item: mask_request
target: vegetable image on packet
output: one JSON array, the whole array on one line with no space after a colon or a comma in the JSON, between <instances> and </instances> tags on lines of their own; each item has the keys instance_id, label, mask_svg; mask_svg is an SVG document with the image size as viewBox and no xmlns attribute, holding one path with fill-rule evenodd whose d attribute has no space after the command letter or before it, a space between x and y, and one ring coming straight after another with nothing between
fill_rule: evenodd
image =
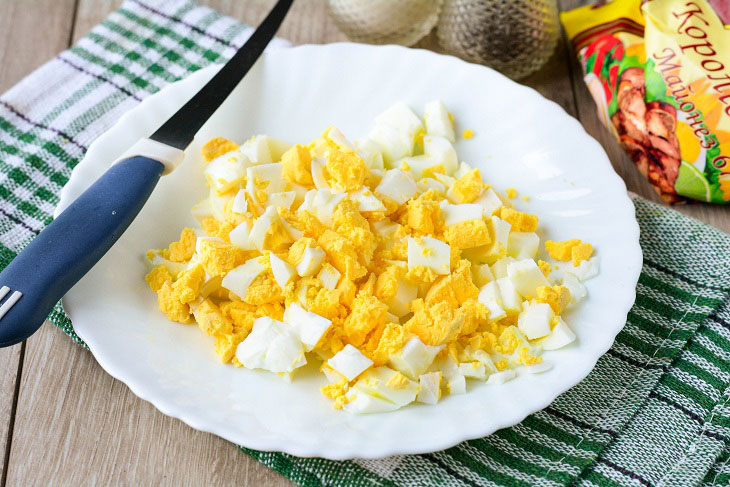
<instances>
[{"instance_id":1,"label":"vegetable image on packet","mask_svg":"<svg viewBox=\"0 0 730 487\"><path fill-rule=\"evenodd\" d=\"M730 203L730 25L730 6L720 0L615 0L609 3L583 7L561 14L561 19L584 73L584 80L597 105L599 116L664 201L668 203L682 202L687 198L713 203Z\"/></svg>"}]
</instances>

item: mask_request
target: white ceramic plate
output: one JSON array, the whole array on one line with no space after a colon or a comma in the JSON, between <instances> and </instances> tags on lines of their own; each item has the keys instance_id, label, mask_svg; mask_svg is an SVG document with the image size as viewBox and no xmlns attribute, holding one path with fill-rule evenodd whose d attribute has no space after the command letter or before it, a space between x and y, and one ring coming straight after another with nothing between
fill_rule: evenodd
<instances>
[{"instance_id":1,"label":"white ceramic plate","mask_svg":"<svg viewBox=\"0 0 730 487\"><path fill-rule=\"evenodd\" d=\"M338 459L436 451L517 423L527 415L539 410L587 375L621 329L633 300L642 260L633 205L599 144L556 104L489 69L426 51L391 46L379 47L345 43L320 46L304 46L268 52L200 132L181 168L163 179L136 221L102 260L62 300L79 336L87 343L101 366L167 415L250 448ZM420 113L425 102L441 98L457 118L457 130L474 129L475 139L456 143L461 158L481 169L486 181L500 189L514 187L532 200L517 205L540 216L544 239L582 238L595 246L601 259L601 275L588 282L589 299L575 312L565 317L579 336L577 344L544 356L556 366L542 375L525 375L502 386L471 383L466 394L448 397L436 406L413 405L393 413L355 416L335 411L318 390L325 379L310 366L290 384L270 373L223 366L213 351L213 340L194 327L168 322L158 310L155 295L145 286L143 254L147 249L163 247L178 237L181 227L195 225L188 210L205 195L199 146L216 135L242 141L254 134L266 134L293 142L308 142L333 123L352 139L366 135L374 116L400 99ZM148 135L209 79L217 69L208 67L142 101L91 146L64 189L59 208L65 208L133 142Z\"/></svg>"}]
</instances>

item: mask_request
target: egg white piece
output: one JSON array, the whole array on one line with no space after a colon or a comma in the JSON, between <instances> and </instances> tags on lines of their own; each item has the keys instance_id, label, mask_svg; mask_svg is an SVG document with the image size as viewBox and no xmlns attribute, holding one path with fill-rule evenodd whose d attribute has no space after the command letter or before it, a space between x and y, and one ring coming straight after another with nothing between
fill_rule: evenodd
<instances>
[{"instance_id":1,"label":"egg white piece","mask_svg":"<svg viewBox=\"0 0 730 487\"><path fill-rule=\"evenodd\" d=\"M569 307L575 306L577 304L587 295L587 291L585 286L571 273L568 272L563 275L562 281L562 285L567 288L570 293L570 298Z\"/></svg>"},{"instance_id":2,"label":"egg white piece","mask_svg":"<svg viewBox=\"0 0 730 487\"><path fill-rule=\"evenodd\" d=\"M544 360L540 363L528 366L523 366L520 368L531 374L537 374L545 372L550 370L553 368L553 364L549 362L545 362Z\"/></svg>"},{"instance_id":3,"label":"egg white piece","mask_svg":"<svg viewBox=\"0 0 730 487\"><path fill-rule=\"evenodd\" d=\"M424 177L424 172L430 169L435 168L442 163L438 160L426 155L419 155L417 156L405 157L395 162L394 166L404 171L410 171L413 178L417 181Z\"/></svg>"},{"instance_id":4,"label":"egg white piece","mask_svg":"<svg viewBox=\"0 0 730 487\"><path fill-rule=\"evenodd\" d=\"M505 257L498 260L491 266L491 270L496 279L508 277L507 269L510 263L516 262L516 259L512 257Z\"/></svg>"},{"instance_id":5,"label":"egg white piece","mask_svg":"<svg viewBox=\"0 0 730 487\"><path fill-rule=\"evenodd\" d=\"M292 372L293 370L306 364L306 360L303 347L297 336L282 322L266 317L255 319L251 333L237 346L236 357L245 367L252 369L263 369L278 373Z\"/></svg>"},{"instance_id":6,"label":"egg white piece","mask_svg":"<svg viewBox=\"0 0 730 487\"><path fill-rule=\"evenodd\" d=\"M334 193L328 189L309 190L300 208L313 214L323 223L328 226L332 226L332 216L337 205L346 197L346 193Z\"/></svg>"},{"instance_id":7,"label":"egg white piece","mask_svg":"<svg viewBox=\"0 0 730 487\"><path fill-rule=\"evenodd\" d=\"M424 154L432 159L440 161L447 175L453 175L458 168L458 161L456 151L451 142L446 138L438 136L428 135L423 138Z\"/></svg>"},{"instance_id":8,"label":"egg white piece","mask_svg":"<svg viewBox=\"0 0 730 487\"><path fill-rule=\"evenodd\" d=\"M544 350L555 350L566 346L575 341L576 337L575 333L574 333L563 319L559 317L558 320L551 333L542 340L541 340L540 344Z\"/></svg>"},{"instance_id":9,"label":"egg white piece","mask_svg":"<svg viewBox=\"0 0 730 487\"><path fill-rule=\"evenodd\" d=\"M274 223L280 219L276 208L272 206L268 206L262 215L257 218L249 233L249 241L260 251L264 251L265 242L268 231L274 224Z\"/></svg>"},{"instance_id":10,"label":"egg white piece","mask_svg":"<svg viewBox=\"0 0 730 487\"><path fill-rule=\"evenodd\" d=\"M356 151L356 147L351 143L339 129L335 127L331 127L327 132L326 137L336 144L340 149L350 151Z\"/></svg>"},{"instance_id":11,"label":"egg white piece","mask_svg":"<svg viewBox=\"0 0 730 487\"><path fill-rule=\"evenodd\" d=\"M337 286L341 277L341 273L335 268L331 265L327 263L323 264L317 277L325 288L329 290L334 290Z\"/></svg>"},{"instance_id":12,"label":"egg white piece","mask_svg":"<svg viewBox=\"0 0 730 487\"><path fill-rule=\"evenodd\" d=\"M375 189L375 192L389 198L394 201L400 206L417 194L418 190L415 182L413 178L410 174L399 169L392 169L387 171L378 185Z\"/></svg>"},{"instance_id":13,"label":"egg white piece","mask_svg":"<svg viewBox=\"0 0 730 487\"><path fill-rule=\"evenodd\" d=\"M347 402L342 408L347 412L357 414L365 414L389 412L399 409L399 405L374 396L356 388L351 388L346 394Z\"/></svg>"},{"instance_id":14,"label":"egg white piece","mask_svg":"<svg viewBox=\"0 0 730 487\"><path fill-rule=\"evenodd\" d=\"M245 214L248 210L248 201L246 197L246 193L244 189L240 189L234 198L234 201L231 208L231 211L238 214Z\"/></svg>"},{"instance_id":15,"label":"egg white piece","mask_svg":"<svg viewBox=\"0 0 730 487\"><path fill-rule=\"evenodd\" d=\"M439 173L434 173L432 177L439 182L444 185L444 186L447 190L451 188L452 187L456 180L456 179L452 177L445 174Z\"/></svg>"},{"instance_id":16,"label":"egg white piece","mask_svg":"<svg viewBox=\"0 0 730 487\"><path fill-rule=\"evenodd\" d=\"M378 397L395 404L400 408L414 401L417 395L419 388L418 383L411 380L391 369L384 366L369 369L362 374L353 387L372 396ZM398 380L397 384L392 384L392 380Z\"/></svg>"},{"instance_id":17,"label":"egg white piece","mask_svg":"<svg viewBox=\"0 0 730 487\"><path fill-rule=\"evenodd\" d=\"M210 194L208 199L213 219L214 218L221 221L225 221L226 217L225 208L229 201L232 196L228 194L223 195L219 195L215 189L216 188L211 187Z\"/></svg>"},{"instance_id":18,"label":"egg white piece","mask_svg":"<svg viewBox=\"0 0 730 487\"><path fill-rule=\"evenodd\" d=\"M257 135L252 137L241 146L240 150L254 165L265 164L269 164L273 162L273 160L270 148L270 137L263 135ZM282 158L280 154L278 159Z\"/></svg>"},{"instance_id":19,"label":"egg white piece","mask_svg":"<svg viewBox=\"0 0 730 487\"><path fill-rule=\"evenodd\" d=\"M272 207L278 208L282 207L290 209L295 200L296 196L296 192L292 191L288 191L286 192L277 192L269 194L267 201L267 206Z\"/></svg>"},{"instance_id":20,"label":"egg white piece","mask_svg":"<svg viewBox=\"0 0 730 487\"><path fill-rule=\"evenodd\" d=\"M507 265L507 275L514 285L518 293L526 298L532 298L537 296L537 288L551 285L535 262L530 258L525 259L512 262Z\"/></svg>"},{"instance_id":21,"label":"egg white piece","mask_svg":"<svg viewBox=\"0 0 730 487\"><path fill-rule=\"evenodd\" d=\"M471 378L481 380L485 380L488 375L484 364L476 361L475 362L459 363L459 369L462 375L467 378Z\"/></svg>"},{"instance_id":22,"label":"egg white piece","mask_svg":"<svg viewBox=\"0 0 730 487\"><path fill-rule=\"evenodd\" d=\"M445 204L442 208L442 212L444 219L444 226L448 227L459 223L482 219L483 213L482 207L480 205L472 204Z\"/></svg>"},{"instance_id":23,"label":"egg white piece","mask_svg":"<svg viewBox=\"0 0 730 487\"><path fill-rule=\"evenodd\" d=\"M529 340L545 337L551 333L550 324L555 316L553 311L549 304L533 302L528 304L518 317L518 329L526 335Z\"/></svg>"},{"instance_id":24,"label":"egg white piece","mask_svg":"<svg viewBox=\"0 0 730 487\"><path fill-rule=\"evenodd\" d=\"M426 133L429 135L444 137L451 142L455 142L455 136L453 122L445 105L441 100L434 100L427 103L424 108L424 118Z\"/></svg>"},{"instance_id":25,"label":"egg white piece","mask_svg":"<svg viewBox=\"0 0 730 487\"><path fill-rule=\"evenodd\" d=\"M418 297L418 287L401 279L398 283L398 287L395 295L388 304L389 308L389 312L398 317L404 316L410 312L410 305Z\"/></svg>"},{"instance_id":26,"label":"egg white piece","mask_svg":"<svg viewBox=\"0 0 730 487\"><path fill-rule=\"evenodd\" d=\"M497 368L488 353L483 350L472 350L469 346L465 351L466 356L471 360L477 361L484 366L485 374L488 375L498 372Z\"/></svg>"},{"instance_id":27,"label":"egg white piece","mask_svg":"<svg viewBox=\"0 0 730 487\"><path fill-rule=\"evenodd\" d=\"M399 229L400 225L386 218L375 222L371 224L374 233L379 236L385 238L390 238Z\"/></svg>"},{"instance_id":28,"label":"egg white piece","mask_svg":"<svg viewBox=\"0 0 730 487\"><path fill-rule=\"evenodd\" d=\"M420 120L405 103L399 102L375 117L375 125L367 136L381 147L384 161L387 165L406 156L412 156L416 135L424 129Z\"/></svg>"},{"instance_id":29,"label":"egg white piece","mask_svg":"<svg viewBox=\"0 0 730 487\"><path fill-rule=\"evenodd\" d=\"M409 378L415 380L429 368L437 354L443 349L443 346L427 346L417 337L413 337L404 345L402 349L390 356L389 364L395 369L399 371Z\"/></svg>"},{"instance_id":30,"label":"egg white piece","mask_svg":"<svg viewBox=\"0 0 730 487\"><path fill-rule=\"evenodd\" d=\"M242 299L245 298L247 291L254 279L266 269L266 266L260 262L260 257L254 257L243 264L233 269L226 274L223 279L221 285Z\"/></svg>"},{"instance_id":31,"label":"egg white piece","mask_svg":"<svg viewBox=\"0 0 730 487\"><path fill-rule=\"evenodd\" d=\"M459 163L458 169L454 172L454 177L458 179L462 177L468 173L474 170L474 167L467 163L463 161Z\"/></svg>"},{"instance_id":32,"label":"egg white piece","mask_svg":"<svg viewBox=\"0 0 730 487\"><path fill-rule=\"evenodd\" d=\"M508 277L500 278L495 281L499 288L502 299L502 303L501 304L504 309L508 311L520 311L522 307L521 304L522 300L513 283Z\"/></svg>"},{"instance_id":33,"label":"egg white piece","mask_svg":"<svg viewBox=\"0 0 730 487\"><path fill-rule=\"evenodd\" d=\"M331 189L324 175L325 160L322 158L314 158L311 162L311 172L313 181L316 189L320 190Z\"/></svg>"},{"instance_id":34,"label":"egg white piece","mask_svg":"<svg viewBox=\"0 0 730 487\"><path fill-rule=\"evenodd\" d=\"M233 229L229 234L229 238L230 242L243 250L255 250L257 249L256 245L252 242L250 237L251 229L248 223L244 221Z\"/></svg>"},{"instance_id":35,"label":"egg white piece","mask_svg":"<svg viewBox=\"0 0 730 487\"><path fill-rule=\"evenodd\" d=\"M344 348L327 361L327 365L345 377L349 381L353 380L364 371L373 365L372 361L361 353L358 349L348 343Z\"/></svg>"},{"instance_id":36,"label":"egg white piece","mask_svg":"<svg viewBox=\"0 0 730 487\"><path fill-rule=\"evenodd\" d=\"M164 266L167 270L172 276L175 276L189 267L186 263L174 262L164 258L156 252L155 252L150 260L149 258L146 259L149 264L150 268L154 268L160 266Z\"/></svg>"},{"instance_id":37,"label":"egg white piece","mask_svg":"<svg viewBox=\"0 0 730 487\"><path fill-rule=\"evenodd\" d=\"M472 203L482 206L483 210L485 216L490 217L500 208L504 205L501 200L495 191L491 188L488 188L482 192L482 194Z\"/></svg>"},{"instance_id":38,"label":"egg white piece","mask_svg":"<svg viewBox=\"0 0 730 487\"><path fill-rule=\"evenodd\" d=\"M431 368L431 371L441 371L441 372L446 383L449 394L462 394L466 392L466 385L465 378L461 372L456 362L449 356L439 356L434 362Z\"/></svg>"},{"instance_id":39,"label":"egg white piece","mask_svg":"<svg viewBox=\"0 0 730 487\"><path fill-rule=\"evenodd\" d=\"M269 163L248 167L246 170L246 191L253 196L259 188L257 186L257 182L265 185L264 191L268 194L282 192L284 188L284 180L282 176L282 169L283 167L281 163Z\"/></svg>"},{"instance_id":40,"label":"egg white piece","mask_svg":"<svg viewBox=\"0 0 730 487\"><path fill-rule=\"evenodd\" d=\"M513 369L507 369L502 371L495 373L489 376L487 380L487 384L500 385L506 383L516 377L516 373Z\"/></svg>"},{"instance_id":41,"label":"egg white piece","mask_svg":"<svg viewBox=\"0 0 730 487\"><path fill-rule=\"evenodd\" d=\"M417 395L416 400L419 402L427 404L435 404L441 399L441 390L440 386L442 378L441 372L430 372L419 376L419 385L420 389Z\"/></svg>"},{"instance_id":42,"label":"egg white piece","mask_svg":"<svg viewBox=\"0 0 730 487\"><path fill-rule=\"evenodd\" d=\"M238 183L242 182L246 174L246 170L252 163L244 153L239 150L235 150L222 155L207 163L204 174L211 187L220 193L226 192Z\"/></svg>"},{"instance_id":43,"label":"egg white piece","mask_svg":"<svg viewBox=\"0 0 730 487\"><path fill-rule=\"evenodd\" d=\"M297 274L302 277L310 276L317 272L320 268L325 256L325 252L319 247L313 248L306 248L303 253L300 261L296 266Z\"/></svg>"},{"instance_id":44,"label":"egg white piece","mask_svg":"<svg viewBox=\"0 0 730 487\"><path fill-rule=\"evenodd\" d=\"M270 263L274 278L280 288L284 289L289 282L296 274L295 267L283 260L273 253L269 253Z\"/></svg>"},{"instance_id":45,"label":"egg white piece","mask_svg":"<svg viewBox=\"0 0 730 487\"><path fill-rule=\"evenodd\" d=\"M282 156L285 152L291 148L291 144L285 141L268 136L265 136L269 147L269 151L271 158L272 162L276 162L281 161Z\"/></svg>"},{"instance_id":46,"label":"egg white piece","mask_svg":"<svg viewBox=\"0 0 730 487\"><path fill-rule=\"evenodd\" d=\"M361 188L360 190L354 191L349 193L349 198L358 204L358 211L363 212L385 211L387 209L383 204L371 191L366 188Z\"/></svg>"},{"instance_id":47,"label":"egg white piece","mask_svg":"<svg viewBox=\"0 0 730 487\"><path fill-rule=\"evenodd\" d=\"M489 313L489 321L491 322L499 320L506 317L506 311L501 307L502 299L498 285L494 280L484 285L480 290L478 297L478 301L488 309Z\"/></svg>"},{"instance_id":48,"label":"egg white piece","mask_svg":"<svg viewBox=\"0 0 730 487\"><path fill-rule=\"evenodd\" d=\"M366 139L363 141L356 141L355 144L358 153L363 159L367 167L371 170L384 170L384 161L380 145L376 142L370 139Z\"/></svg>"},{"instance_id":49,"label":"egg white piece","mask_svg":"<svg viewBox=\"0 0 730 487\"><path fill-rule=\"evenodd\" d=\"M540 240L538 235L533 232L510 232L508 238L507 253L508 255L518 259L534 259L538 250Z\"/></svg>"},{"instance_id":50,"label":"egg white piece","mask_svg":"<svg viewBox=\"0 0 730 487\"><path fill-rule=\"evenodd\" d=\"M435 190L440 193L446 192L446 188L443 184L436 180L432 178L421 178L417 183L417 187L420 192L425 192L429 190Z\"/></svg>"},{"instance_id":51,"label":"egg white piece","mask_svg":"<svg viewBox=\"0 0 730 487\"><path fill-rule=\"evenodd\" d=\"M409 237L407 246L408 266L409 270L419 266L423 266L432 269L435 273L444 275L450 273L450 246L440 240L429 237L425 237L415 238Z\"/></svg>"},{"instance_id":52,"label":"egg white piece","mask_svg":"<svg viewBox=\"0 0 730 487\"><path fill-rule=\"evenodd\" d=\"M582 261L577 267L570 264L564 265L566 273L570 273L576 276L580 281L584 281L596 276L599 272L599 259L596 255L590 258L590 259Z\"/></svg>"},{"instance_id":53,"label":"egg white piece","mask_svg":"<svg viewBox=\"0 0 730 487\"><path fill-rule=\"evenodd\" d=\"M332 324L332 321L312 312L306 310L296 303L292 303L285 308L284 317L284 321L292 328L303 344L305 351L309 352L315 347L323 335L325 334Z\"/></svg>"}]
</instances>

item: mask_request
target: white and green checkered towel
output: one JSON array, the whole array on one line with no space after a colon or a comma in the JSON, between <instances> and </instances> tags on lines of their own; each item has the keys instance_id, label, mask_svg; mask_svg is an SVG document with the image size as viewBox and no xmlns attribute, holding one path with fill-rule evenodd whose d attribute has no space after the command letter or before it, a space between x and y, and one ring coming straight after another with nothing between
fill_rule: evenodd
<instances>
[{"instance_id":1,"label":"white and green checkered towel","mask_svg":"<svg viewBox=\"0 0 730 487\"><path fill-rule=\"evenodd\" d=\"M242 450L301 485L434 485L457 486L494 485L622 485L651 486L730 485L730 235L640 199L635 199L645 260L637 291L637 301L612 349L602 358L588 378L558 398L553 404L515 426L441 452L376 460L334 461L296 458L285 454ZM0 97L0 266L4 266L49 222L60 191L91 142L144 97L191 72L212 63L225 61L251 32L249 27L186 0L130 0L79 42ZM59 305L49 319L83 346Z\"/></svg>"}]
</instances>

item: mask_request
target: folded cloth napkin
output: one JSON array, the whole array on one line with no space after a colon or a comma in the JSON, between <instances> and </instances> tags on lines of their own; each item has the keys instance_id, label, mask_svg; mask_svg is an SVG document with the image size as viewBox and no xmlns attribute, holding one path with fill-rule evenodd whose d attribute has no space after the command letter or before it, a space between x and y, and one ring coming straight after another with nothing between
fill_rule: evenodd
<instances>
[{"instance_id":1,"label":"folded cloth napkin","mask_svg":"<svg viewBox=\"0 0 730 487\"><path fill-rule=\"evenodd\" d=\"M242 450L297 483L305 485L433 485L461 486L484 485L730 485L730 318L730 235L635 197L645 262L637 289L637 300L612 349L604 355L588 378L558 398L554 403L517 425L437 453L391 457L380 460L332 461L314 458L303 459L280 453ZM88 35L0 97L0 267L7 264L49 221L60 191L91 142L145 96L205 65L226 60L251 32L250 27L186 0L129 0ZM59 305L49 319L83 346Z\"/></svg>"}]
</instances>

